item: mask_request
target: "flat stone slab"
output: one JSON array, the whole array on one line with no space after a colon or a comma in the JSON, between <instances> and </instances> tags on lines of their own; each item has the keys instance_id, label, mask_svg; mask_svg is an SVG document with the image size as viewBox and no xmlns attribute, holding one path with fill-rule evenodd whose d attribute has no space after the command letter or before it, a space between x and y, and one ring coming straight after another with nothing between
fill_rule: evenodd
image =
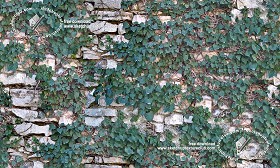
<instances>
[{"instance_id":1,"label":"flat stone slab","mask_svg":"<svg viewBox=\"0 0 280 168\"><path fill-rule=\"evenodd\" d=\"M116 109L104 108L89 108L91 109L86 109L85 112L86 115L94 117L101 117L105 116L109 117L113 117L117 116L117 111Z\"/></svg>"}]
</instances>

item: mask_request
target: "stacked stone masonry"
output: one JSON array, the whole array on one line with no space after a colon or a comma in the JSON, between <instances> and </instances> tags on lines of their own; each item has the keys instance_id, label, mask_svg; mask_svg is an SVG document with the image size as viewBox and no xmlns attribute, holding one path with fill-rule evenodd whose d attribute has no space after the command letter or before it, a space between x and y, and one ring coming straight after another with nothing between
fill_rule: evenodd
<instances>
[{"instance_id":1,"label":"stacked stone masonry","mask_svg":"<svg viewBox=\"0 0 280 168\"><path fill-rule=\"evenodd\" d=\"M24 72L20 70L12 74L4 71L0 75L0 80L4 85L6 90L12 97L13 108L1 108L2 113L10 113L14 120L21 119L22 123L18 124L14 121L14 130L18 136L11 137L11 141L19 138L19 147L14 149L9 149L8 152L12 159L16 156L22 156L26 163L26 167L35 168L42 168L44 165L43 161L38 159L27 146L32 145L28 135L34 135L38 138L40 143L56 143L49 138L52 134L49 129L49 123L70 124L73 122L73 112L66 111L54 118L47 118L41 117L38 107L39 97L40 90L36 90L37 81L35 80L35 76L29 77ZM89 25L88 29L91 33L93 47L90 48L86 46L81 48L81 53L76 56L76 58L81 58L85 60L97 60L98 64L103 68L112 69L117 68L119 60L114 60L106 50L106 35L110 35L114 41L128 42L124 37L125 31L123 27L123 22L126 21L142 23L146 22L148 18L142 11L132 9L132 11L121 11L121 0L86 0L85 6L89 15L97 15L97 20ZM130 122L131 117L138 113L137 109L133 109L125 107L121 104L114 103L110 106L107 106L104 99L100 98L98 103L98 107L85 109L85 124L94 127L98 127L106 117L115 121L119 111L123 111L125 116L125 124L137 126L141 131L145 131L147 121L141 116L137 122ZM178 144L178 133L175 128L180 125L193 124L193 116L186 116L182 114L180 110L175 108L175 113L165 113L160 111L154 117L152 123L155 127L155 132L160 135L169 129L175 135L174 142ZM111 157L89 157L83 160L86 168L113 168L132 167L134 166L121 158ZM212 98L205 94L202 101L195 104L197 107L201 106L214 114L208 123L214 124L213 119L229 109L226 105L217 107ZM251 150L245 151L242 157L246 160L241 163L229 162L230 167L245 168L265 168L264 164L251 161L248 157L259 147L252 144ZM242 118L238 121L229 122L225 121L220 125L228 131L234 131L238 125L249 128L251 124L253 115L250 111L243 114ZM246 7L248 8L259 8L264 11L264 7L260 4L258 0L237 0L237 8L232 10L233 18L243 19L240 10ZM46 65L57 71L56 74L62 73L64 69L56 69L57 61L53 55L47 55L45 61L39 62L39 65ZM280 83L280 74L271 79L264 77L268 80L272 80L274 83L267 88L270 93L267 97L271 98L272 94L279 94L277 87ZM75 67L80 66L78 61L69 59L69 63L64 65L64 68ZM218 53L203 51L201 55L197 55L198 61L202 60L206 55L212 56ZM170 20L171 16L160 16L161 22L166 22ZM88 91L88 103L94 102L94 97L90 96L90 91ZM170 77L175 80L180 78L181 74L174 74ZM88 86L96 87L97 83L87 82ZM161 86L165 85L166 81L159 82ZM266 17L264 13L262 17L265 21ZM10 40L3 41L8 44ZM142 9L140 7L134 9ZM263 158L256 158L261 160Z\"/></svg>"}]
</instances>

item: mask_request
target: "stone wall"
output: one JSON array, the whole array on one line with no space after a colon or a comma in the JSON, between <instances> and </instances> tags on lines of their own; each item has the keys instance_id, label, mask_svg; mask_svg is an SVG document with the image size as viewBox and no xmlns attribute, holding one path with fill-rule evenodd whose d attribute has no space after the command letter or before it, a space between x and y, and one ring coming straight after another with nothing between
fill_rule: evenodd
<instances>
[{"instance_id":1,"label":"stone wall","mask_svg":"<svg viewBox=\"0 0 280 168\"><path fill-rule=\"evenodd\" d=\"M46 118L44 114L38 110L39 94L40 90L37 89L37 82L34 77L27 77L23 67L27 66L20 63L20 67L15 73L11 74L10 72L4 71L0 74L0 80L4 85L6 90L12 97L13 108L1 108L1 113L9 114L17 136L12 137L10 141L19 139L19 146L8 150L11 160L15 159L15 156L22 156L26 163L26 167L40 168L44 166L44 161L39 158L33 153L31 148L32 144L31 136L35 136L41 143L56 143L49 138L52 134L49 130L49 123L70 124L73 122L73 113L69 111L64 111L62 115L58 115L52 118ZM123 28L123 21L143 23L147 20L146 14L142 11L144 4L140 3L136 5L129 11L120 10L121 6L121 0L87 0L85 3L88 15L97 15L97 20L89 25L89 30L93 39L92 46L83 46L75 59L69 59L69 63L58 69L56 66L59 62L54 55L47 55L46 60L39 63L39 65L45 65L49 66L58 73L71 66L78 67L80 66L78 59L90 60L94 60L104 68L112 69L117 67L122 60L113 59L108 53L104 44L106 44L106 35L112 36L113 41L120 41L127 42L124 37L125 31ZM130 125L135 125L143 132L152 130L154 134L160 134L163 141L164 139L164 132L169 129L175 136L173 141L179 146L177 127L181 125L192 124L193 116L186 116L182 114L179 106L176 106L174 113L166 113L159 111L154 117L152 122L147 122L144 117L140 117L137 122L130 122L131 116L138 113L137 109L125 107L121 104L113 103L107 107L105 101L102 97L98 103L98 107L85 109L85 124L94 127L98 127L105 118L109 118L114 122L119 111L123 111L125 116L124 122ZM133 165L119 158L109 157L90 156L84 159L85 168L110 168L133 167ZM207 95L203 95L203 100L195 104L195 106L200 106L212 112L212 116L208 123L215 124L214 119L227 113L228 109L227 105L218 105L212 98ZM223 121L218 123L228 132L233 131L238 127L242 127L250 130L253 116L252 112L247 112L242 114L239 120L229 121ZM240 168L244 167L266 167L267 165L263 164L263 158L257 158L252 161L246 157L252 153L257 147L245 152L244 157L247 161L240 163L229 162L229 167L236 167ZM237 0L237 9L232 9L233 17L241 18L239 9L245 8L260 8L264 10L257 0ZM268 87L269 92L280 93L276 86L280 85L280 73L278 76L267 80L273 80L273 84ZM91 94L91 89L84 92L87 94L88 104L94 101L94 97ZM181 74L171 74L171 78L175 83L179 81L182 76ZM210 52L206 52L198 56L198 61L202 60L204 55L215 55L215 53ZM163 22L170 20L170 16L159 16ZM88 86L95 87L97 83L88 82ZM162 87L167 81L159 81ZM9 39L2 41L8 45ZM262 16L264 20L266 19L265 12ZM19 118L22 122L20 123L16 122ZM189 106L187 102L183 105ZM153 126L149 127L147 123Z\"/></svg>"}]
</instances>

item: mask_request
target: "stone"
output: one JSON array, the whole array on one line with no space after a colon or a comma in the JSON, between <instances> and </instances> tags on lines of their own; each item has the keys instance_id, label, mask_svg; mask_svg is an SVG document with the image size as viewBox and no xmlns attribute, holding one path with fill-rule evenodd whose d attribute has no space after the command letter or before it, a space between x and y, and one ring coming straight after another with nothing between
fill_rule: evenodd
<instances>
[{"instance_id":1,"label":"stone","mask_svg":"<svg viewBox=\"0 0 280 168\"><path fill-rule=\"evenodd\" d=\"M65 111L59 119L59 124L61 124L68 125L73 123L73 121L74 115L72 111L66 111L66 113Z\"/></svg>"},{"instance_id":2,"label":"stone","mask_svg":"<svg viewBox=\"0 0 280 168\"><path fill-rule=\"evenodd\" d=\"M17 125L14 126L14 128L17 134L24 136L34 134L45 134L43 135L47 136L51 135L51 133L49 129L49 125L41 126L31 123L25 123L24 121L24 123Z\"/></svg>"},{"instance_id":3,"label":"stone","mask_svg":"<svg viewBox=\"0 0 280 168\"><path fill-rule=\"evenodd\" d=\"M1 82L5 85L21 84L26 85L30 85L32 86L36 85L35 75L32 76L32 78L28 77L25 73L19 72L14 73L16 74L10 75L4 74L0 74L0 82Z\"/></svg>"},{"instance_id":4,"label":"stone","mask_svg":"<svg viewBox=\"0 0 280 168\"><path fill-rule=\"evenodd\" d=\"M81 163L83 164L88 163L92 163L94 161L94 157L86 157L85 159L84 157Z\"/></svg>"},{"instance_id":5,"label":"stone","mask_svg":"<svg viewBox=\"0 0 280 168\"><path fill-rule=\"evenodd\" d=\"M263 168L263 164L251 162L242 160L242 162L241 163L237 163L237 167L235 168Z\"/></svg>"},{"instance_id":6,"label":"stone","mask_svg":"<svg viewBox=\"0 0 280 168\"><path fill-rule=\"evenodd\" d=\"M36 111L31 110L19 109L13 108L9 110L18 117L22 118L24 121L29 121L31 119L37 118L38 116L38 112Z\"/></svg>"},{"instance_id":7,"label":"stone","mask_svg":"<svg viewBox=\"0 0 280 168\"><path fill-rule=\"evenodd\" d=\"M242 118L251 119L253 119L253 113L251 112L244 112L241 114Z\"/></svg>"},{"instance_id":8,"label":"stone","mask_svg":"<svg viewBox=\"0 0 280 168\"><path fill-rule=\"evenodd\" d=\"M117 67L117 61L110 59L108 59L107 62L107 67L105 68L110 69L116 69Z\"/></svg>"},{"instance_id":9,"label":"stone","mask_svg":"<svg viewBox=\"0 0 280 168\"><path fill-rule=\"evenodd\" d=\"M280 73L278 73L277 76L273 77L273 81L275 86L276 86L280 85Z\"/></svg>"},{"instance_id":10,"label":"stone","mask_svg":"<svg viewBox=\"0 0 280 168\"><path fill-rule=\"evenodd\" d=\"M55 144L55 140L54 142L50 137L43 137L39 138L39 143L44 144Z\"/></svg>"},{"instance_id":11,"label":"stone","mask_svg":"<svg viewBox=\"0 0 280 168\"><path fill-rule=\"evenodd\" d=\"M161 80L159 83L160 87L163 88L167 83L167 81L165 80Z\"/></svg>"},{"instance_id":12,"label":"stone","mask_svg":"<svg viewBox=\"0 0 280 168\"><path fill-rule=\"evenodd\" d=\"M103 159L102 157L103 163L108 164L127 164L128 162L124 160L120 157L103 157Z\"/></svg>"},{"instance_id":13,"label":"stone","mask_svg":"<svg viewBox=\"0 0 280 168\"><path fill-rule=\"evenodd\" d=\"M100 125L104 119L104 117L95 117L97 118L93 117L85 117L85 124L89 126L97 127L100 126Z\"/></svg>"},{"instance_id":14,"label":"stone","mask_svg":"<svg viewBox=\"0 0 280 168\"><path fill-rule=\"evenodd\" d=\"M208 109L211 113L212 109L212 98L208 96L202 96L203 100L200 102L195 104L197 105L194 106L198 107L201 106L205 109L209 108Z\"/></svg>"},{"instance_id":15,"label":"stone","mask_svg":"<svg viewBox=\"0 0 280 168\"><path fill-rule=\"evenodd\" d=\"M55 71L55 67L56 61L55 60L55 56L48 54L47 56L46 54L46 59L42 61L39 62L39 65L46 65L47 67L51 67L53 71Z\"/></svg>"},{"instance_id":16,"label":"stone","mask_svg":"<svg viewBox=\"0 0 280 168\"><path fill-rule=\"evenodd\" d=\"M97 8L105 8L116 9L120 9L121 7L122 0L89 0L89 2L94 2L94 7Z\"/></svg>"},{"instance_id":17,"label":"stone","mask_svg":"<svg viewBox=\"0 0 280 168\"><path fill-rule=\"evenodd\" d=\"M228 161L228 165L231 167L236 167L237 165L235 160L233 159L229 159Z\"/></svg>"},{"instance_id":18,"label":"stone","mask_svg":"<svg viewBox=\"0 0 280 168\"><path fill-rule=\"evenodd\" d=\"M145 15L134 15L133 19L132 20L133 23L137 23L135 22L140 23L145 23L147 20L147 16Z\"/></svg>"},{"instance_id":19,"label":"stone","mask_svg":"<svg viewBox=\"0 0 280 168\"><path fill-rule=\"evenodd\" d=\"M247 8L258 8L262 6L261 3L264 1L262 0L237 0L237 7L238 9L242 9L246 7Z\"/></svg>"},{"instance_id":20,"label":"stone","mask_svg":"<svg viewBox=\"0 0 280 168\"><path fill-rule=\"evenodd\" d=\"M161 123L164 121L164 116L162 115L155 115L154 114L153 121Z\"/></svg>"},{"instance_id":21,"label":"stone","mask_svg":"<svg viewBox=\"0 0 280 168\"><path fill-rule=\"evenodd\" d=\"M191 120L193 120L193 116L189 116L188 118L184 117L184 122L189 124L194 122Z\"/></svg>"},{"instance_id":22,"label":"stone","mask_svg":"<svg viewBox=\"0 0 280 168\"><path fill-rule=\"evenodd\" d=\"M86 109L85 111L85 115L93 117L100 117L104 116L113 117L117 116L117 111L116 109L104 108L93 108L89 109Z\"/></svg>"},{"instance_id":23,"label":"stone","mask_svg":"<svg viewBox=\"0 0 280 168\"><path fill-rule=\"evenodd\" d=\"M246 120L242 120L240 123L241 126L250 126L252 122L251 123L251 119L244 119Z\"/></svg>"},{"instance_id":24,"label":"stone","mask_svg":"<svg viewBox=\"0 0 280 168\"><path fill-rule=\"evenodd\" d=\"M93 11L94 9L94 7L92 3L85 2L86 9L89 11Z\"/></svg>"},{"instance_id":25,"label":"stone","mask_svg":"<svg viewBox=\"0 0 280 168\"><path fill-rule=\"evenodd\" d=\"M171 16L158 16L160 21L163 23L166 23L171 20Z\"/></svg>"},{"instance_id":26,"label":"stone","mask_svg":"<svg viewBox=\"0 0 280 168\"><path fill-rule=\"evenodd\" d=\"M118 26L118 34L122 35L126 33L124 28L123 27L123 23L120 23Z\"/></svg>"},{"instance_id":27,"label":"stone","mask_svg":"<svg viewBox=\"0 0 280 168\"><path fill-rule=\"evenodd\" d=\"M213 116L217 117L218 116L222 113L221 112L219 109L216 109L213 114Z\"/></svg>"},{"instance_id":28,"label":"stone","mask_svg":"<svg viewBox=\"0 0 280 168\"><path fill-rule=\"evenodd\" d=\"M240 10L236 9L233 9L231 12L232 16L231 19L234 24L236 19L237 17L240 21L241 20L243 16Z\"/></svg>"},{"instance_id":29,"label":"stone","mask_svg":"<svg viewBox=\"0 0 280 168\"><path fill-rule=\"evenodd\" d=\"M8 143L10 144L14 142L18 142L18 145L23 146L25 145L23 137L13 136L12 135L9 139L9 142Z\"/></svg>"},{"instance_id":30,"label":"stone","mask_svg":"<svg viewBox=\"0 0 280 168\"><path fill-rule=\"evenodd\" d=\"M44 168L44 164L42 162L38 161L34 161L33 164L33 168Z\"/></svg>"},{"instance_id":31,"label":"stone","mask_svg":"<svg viewBox=\"0 0 280 168\"><path fill-rule=\"evenodd\" d=\"M261 158L257 158L255 157L259 155L257 154L261 152L261 148L259 144L255 143L251 143L247 144L245 149L239 153L236 154L242 159L247 160L252 160L259 159Z\"/></svg>"},{"instance_id":32,"label":"stone","mask_svg":"<svg viewBox=\"0 0 280 168\"><path fill-rule=\"evenodd\" d=\"M155 126L155 132L160 132L160 133L164 131L164 124L158 123L153 123Z\"/></svg>"},{"instance_id":33,"label":"stone","mask_svg":"<svg viewBox=\"0 0 280 168\"><path fill-rule=\"evenodd\" d=\"M91 23L88 27L89 29L92 33L97 34L108 33L117 32L117 29L118 25L109 23L110 22L102 21L97 21L93 23Z\"/></svg>"},{"instance_id":34,"label":"stone","mask_svg":"<svg viewBox=\"0 0 280 168\"><path fill-rule=\"evenodd\" d=\"M124 35L117 35L113 37L113 41L116 42L121 43L122 42L127 43L130 41L126 39L125 39Z\"/></svg>"},{"instance_id":35,"label":"stone","mask_svg":"<svg viewBox=\"0 0 280 168\"><path fill-rule=\"evenodd\" d=\"M133 17L133 14L129 12L115 11L101 11L95 12L96 11L92 12L92 15L97 16L97 20L112 21L122 21L126 20L131 21Z\"/></svg>"},{"instance_id":36,"label":"stone","mask_svg":"<svg viewBox=\"0 0 280 168\"><path fill-rule=\"evenodd\" d=\"M10 94L12 98L12 102L14 106L27 107L36 107L38 106L39 98L39 93L38 91L23 89L10 89Z\"/></svg>"},{"instance_id":37,"label":"stone","mask_svg":"<svg viewBox=\"0 0 280 168\"><path fill-rule=\"evenodd\" d=\"M92 164L85 164L85 168L122 168L122 166L112 165L106 165Z\"/></svg>"},{"instance_id":38,"label":"stone","mask_svg":"<svg viewBox=\"0 0 280 168\"><path fill-rule=\"evenodd\" d=\"M169 116L165 118L165 124L170 125L178 125L183 124L183 115L182 114L178 114L174 113L175 114L172 114Z\"/></svg>"},{"instance_id":39,"label":"stone","mask_svg":"<svg viewBox=\"0 0 280 168\"><path fill-rule=\"evenodd\" d=\"M279 91L277 87L273 85L269 85L267 88L269 92L270 93L267 93L269 99L273 99L272 98L273 93L276 97L279 93Z\"/></svg>"},{"instance_id":40,"label":"stone","mask_svg":"<svg viewBox=\"0 0 280 168\"><path fill-rule=\"evenodd\" d=\"M83 51L83 59L92 59L97 60L95 59L100 59L101 54L95 51L89 50L85 51Z\"/></svg>"}]
</instances>

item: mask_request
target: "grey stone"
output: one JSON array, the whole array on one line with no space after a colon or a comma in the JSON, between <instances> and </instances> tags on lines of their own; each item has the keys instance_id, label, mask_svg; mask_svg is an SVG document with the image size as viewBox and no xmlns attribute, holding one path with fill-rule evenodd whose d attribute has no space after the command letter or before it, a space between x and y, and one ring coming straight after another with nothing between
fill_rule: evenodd
<instances>
[{"instance_id":1,"label":"grey stone","mask_svg":"<svg viewBox=\"0 0 280 168\"><path fill-rule=\"evenodd\" d=\"M119 9L121 8L121 4L122 0L89 0L90 2L94 2L94 7L97 8L106 8L115 9Z\"/></svg>"},{"instance_id":2,"label":"grey stone","mask_svg":"<svg viewBox=\"0 0 280 168\"><path fill-rule=\"evenodd\" d=\"M155 126L155 132L163 132L164 130L164 124L158 123L153 123Z\"/></svg>"},{"instance_id":3,"label":"grey stone","mask_svg":"<svg viewBox=\"0 0 280 168\"><path fill-rule=\"evenodd\" d=\"M55 71L55 65L56 63L55 56L48 54L47 56L46 54L46 59L43 61L39 62L39 65L45 65L52 68L53 71Z\"/></svg>"},{"instance_id":4,"label":"grey stone","mask_svg":"<svg viewBox=\"0 0 280 168\"><path fill-rule=\"evenodd\" d=\"M100 59L100 53L96 52L97 51L88 50L87 51L83 51L83 59Z\"/></svg>"},{"instance_id":5,"label":"grey stone","mask_svg":"<svg viewBox=\"0 0 280 168\"><path fill-rule=\"evenodd\" d=\"M1 82L5 85L21 84L26 85L32 85L32 86L36 85L35 75L34 74L32 78L28 77L25 73L17 72L15 74L11 75L4 74L0 74L0 82Z\"/></svg>"},{"instance_id":6,"label":"grey stone","mask_svg":"<svg viewBox=\"0 0 280 168\"><path fill-rule=\"evenodd\" d=\"M129 12L115 11L99 11L97 12L92 12L93 15L97 16L97 20L112 21L116 21L127 20L131 21L133 17L133 14Z\"/></svg>"},{"instance_id":7,"label":"grey stone","mask_svg":"<svg viewBox=\"0 0 280 168\"><path fill-rule=\"evenodd\" d=\"M116 109L104 108L90 108L92 109L87 109L85 110L85 114L89 116L96 117L108 116L112 117L117 116L117 111Z\"/></svg>"},{"instance_id":8,"label":"grey stone","mask_svg":"<svg viewBox=\"0 0 280 168\"><path fill-rule=\"evenodd\" d=\"M120 23L118 26L118 34L122 35L125 34L125 29L123 27L123 23Z\"/></svg>"},{"instance_id":9,"label":"grey stone","mask_svg":"<svg viewBox=\"0 0 280 168\"><path fill-rule=\"evenodd\" d=\"M39 93L38 91L23 89L10 89L10 94L12 97L12 102L14 106L29 107L36 107L38 106L39 98Z\"/></svg>"},{"instance_id":10,"label":"grey stone","mask_svg":"<svg viewBox=\"0 0 280 168\"><path fill-rule=\"evenodd\" d=\"M89 11L93 11L94 9L94 8L93 4L86 2L85 5L87 10Z\"/></svg>"},{"instance_id":11,"label":"grey stone","mask_svg":"<svg viewBox=\"0 0 280 168\"><path fill-rule=\"evenodd\" d=\"M91 164L85 164L85 168L122 168L122 166L110 165L105 165Z\"/></svg>"},{"instance_id":12,"label":"grey stone","mask_svg":"<svg viewBox=\"0 0 280 168\"><path fill-rule=\"evenodd\" d=\"M198 107L201 106L205 109L209 108L208 109L211 113L212 109L212 98L208 96L202 96L203 100L200 102L195 104L197 105L194 106Z\"/></svg>"},{"instance_id":13,"label":"grey stone","mask_svg":"<svg viewBox=\"0 0 280 168\"><path fill-rule=\"evenodd\" d=\"M95 117L97 118L93 117L85 117L85 124L91 126L96 127L100 126L100 125L104 119L104 117Z\"/></svg>"},{"instance_id":14,"label":"grey stone","mask_svg":"<svg viewBox=\"0 0 280 168\"><path fill-rule=\"evenodd\" d=\"M273 81L275 86L276 86L280 85L280 73L278 73L277 76L273 77Z\"/></svg>"},{"instance_id":15,"label":"grey stone","mask_svg":"<svg viewBox=\"0 0 280 168\"><path fill-rule=\"evenodd\" d=\"M73 121L74 115L72 111L65 111L65 113L64 111L62 115L59 119L59 124L61 124L68 125L73 123Z\"/></svg>"},{"instance_id":16,"label":"grey stone","mask_svg":"<svg viewBox=\"0 0 280 168\"><path fill-rule=\"evenodd\" d=\"M154 114L153 121L161 123L164 121L164 116L162 115L155 115Z\"/></svg>"},{"instance_id":17,"label":"grey stone","mask_svg":"<svg viewBox=\"0 0 280 168\"><path fill-rule=\"evenodd\" d=\"M107 62L107 67L105 68L110 69L116 69L117 67L117 61L110 59L108 59Z\"/></svg>"},{"instance_id":18,"label":"grey stone","mask_svg":"<svg viewBox=\"0 0 280 168\"><path fill-rule=\"evenodd\" d=\"M15 125L14 128L17 134L24 136L32 134L45 134L45 136L47 136L51 135L51 133L49 129L49 125L41 126L31 123L21 123L23 124Z\"/></svg>"},{"instance_id":19,"label":"grey stone","mask_svg":"<svg viewBox=\"0 0 280 168\"><path fill-rule=\"evenodd\" d=\"M118 25L109 23L110 22L102 21L97 21L95 22L90 24L89 27L88 27L91 32L95 34L99 34L113 32L117 32L117 29Z\"/></svg>"},{"instance_id":20,"label":"grey stone","mask_svg":"<svg viewBox=\"0 0 280 168\"><path fill-rule=\"evenodd\" d=\"M135 23L135 22L140 23L145 23L147 20L147 16L145 15L134 15L132 22Z\"/></svg>"},{"instance_id":21,"label":"grey stone","mask_svg":"<svg viewBox=\"0 0 280 168\"><path fill-rule=\"evenodd\" d=\"M19 117L25 120L25 121L29 121L31 119L37 118L38 116L38 112L36 111L21 109L20 109L13 108L9 110L18 117Z\"/></svg>"},{"instance_id":22,"label":"grey stone","mask_svg":"<svg viewBox=\"0 0 280 168\"><path fill-rule=\"evenodd\" d=\"M231 12L232 16L231 19L234 24L236 19L237 17L240 21L241 20L243 16L240 10L236 9L233 9Z\"/></svg>"},{"instance_id":23,"label":"grey stone","mask_svg":"<svg viewBox=\"0 0 280 168\"><path fill-rule=\"evenodd\" d=\"M249 8L258 8L262 6L262 4L263 0L237 0L237 7L238 9L242 9L246 7Z\"/></svg>"},{"instance_id":24,"label":"grey stone","mask_svg":"<svg viewBox=\"0 0 280 168\"><path fill-rule=\"evenodd\" d=\"M188 118L184 117L184 122L187 123L193 123L192 119L193 121L193 116L189 116Z\"/></svg>"},{"instance_id":25,"label":"grey stone","mask_svg":"<svg viewBox=\"0 0 280 168\"><path fill-rule=\"evenodd\" d=\"M183 124L183 115L182 114L178 114L174 113L175 114L172 114L169 116L165 118L165 124L170 125L178 125Z\"/></svg>"},{"instance_id":26,"label":"grey stone","mask_svg":"<svg viewBox=\"0 0 280 168\"><path fill-rule=\"evenodd\" d=\"M272 99L272 95L275 94L277 96L279 93L279 91L277 87L273 85L269 85L267 88L269 92L268 94L268 98Z\"/></svg>"},{"instance_id":27,"label":"grey stone","mask_svg":"<svg viewBox=\"0 0 280 168\"><path fill-rule=\"evenodd\" d=\"M263 168L263 164L251 162L246 161L242 160L242 163L237 163L237 168Z\"/></svg>"}]
</instances>

